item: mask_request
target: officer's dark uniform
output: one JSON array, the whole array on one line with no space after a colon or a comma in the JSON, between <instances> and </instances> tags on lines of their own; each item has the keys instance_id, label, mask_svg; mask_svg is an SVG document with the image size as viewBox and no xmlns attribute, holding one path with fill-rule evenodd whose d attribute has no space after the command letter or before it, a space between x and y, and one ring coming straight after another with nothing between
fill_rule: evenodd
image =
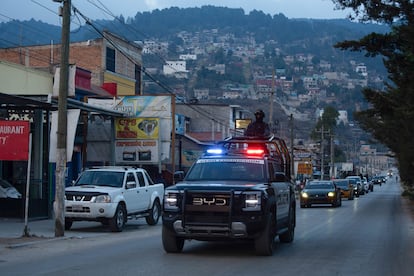
<instances>
[{"instance_id":1,"label":"officer's dark uniform","mask_svg":"<svg viewBox=\"0 0 414 276\"><path fill-rule=\"evenodd\" d=\"M263 119L265 116L264 112L260 109L255 112L256 121L253 122L249 124L245 132L246 137L247 136L261 136L265 137L270 135L270 129L268 124L263 121Z\"/></svg>"}]
</instances>

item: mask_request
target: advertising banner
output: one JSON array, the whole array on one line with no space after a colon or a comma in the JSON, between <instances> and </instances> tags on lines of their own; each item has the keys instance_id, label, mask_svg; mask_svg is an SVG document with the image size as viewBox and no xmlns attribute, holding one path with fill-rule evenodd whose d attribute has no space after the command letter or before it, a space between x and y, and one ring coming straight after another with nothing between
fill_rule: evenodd
<instances>
[{"instance_id":1,"label":"advertising banner","mask_svg":"<svg viewBox=\"0 0 414 276\"><path fill-rule=\"evenodd\" d=\"M67 135L66 139L67 144L66 148L67 154L67 162L70 162L72 159L76 130L79 118L80 113L80 109L68 109L67 112ZM57 145L57 140L58 118L58 111L53 111L51 115L52 115L51 124L50 139L49 162L56 163Z\"/></svg>"},{"instance_id":2,"label":"advertising banner","mask_svg":"<svg viewBox=\"0 0 414 276\"><path fill-rule=\"evenodd\" d=\"M115 137L117 139L158 139L159 133L159 118L117 118L115 122L115 126L116 130Z\"/></svg>"},{"instance_id":3,"label":"advertising banner","mask_svg":"<svg viewBox=\"0 0 414 276\"><path fill-rule=\"evenodd\" d=\"M8 121L0 120L0 160L15 161L27 161L29 156L29 143L30 125L28 121Z\"/></svg>"},{"instance_id":4,"label":"advertising banner","mask_svg":"<svg viewBox=\"0 0 414 276\"><path fill-rule=\"evenodd\" d=\"M159 159L158 142L157 140L116 140L115 145L115 161L117 164L121 164L125 163L129 164L134 163L157 163Z\"/></svg>"},{"instance_id":5,"label":"advertising banner","mask_svg":"<svg viewBox=\"0 0 414 276\"><path fill-rule=\"evenodd\" d=\"M129 118L120 118L116 120L115 125L115 140L116 163L140 164L145 163L161 164L161 162L171 162L171 144L174 131L172 128L175 119L172 108L172 95L146 96L125 96L113 109L127 114Z\"/></svg>"}]
</instances>

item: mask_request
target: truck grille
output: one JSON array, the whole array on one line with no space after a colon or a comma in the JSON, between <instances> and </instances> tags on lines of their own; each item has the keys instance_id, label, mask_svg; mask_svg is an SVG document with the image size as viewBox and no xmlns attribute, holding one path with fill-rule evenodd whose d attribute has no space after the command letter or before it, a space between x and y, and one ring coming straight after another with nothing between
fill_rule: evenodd
<instances>
[{"instance_id":1,"label":"truck grille","mask_svg":"<svg viewBox=\"0 0 414 276\"><path fill-rule=\"evenodd\" d=\"M92 198L102 194L103 193L91 192L88 193L84 192L65 192L66 200L71 201L91 201Z\"/></svg>"},{"instance_id":2,"label":"truck grille","mask_svg":"<svg viewBox=\"0 0 414 276\"><path fill-rule=\"evenodd\" d=\"M202 192L187 192L185 196L184 219L185 224L198 225L227 225L231 222L232 208L233 198L232 193L224 193L222 192L218 193L214 192L210 193Z\"/></svg>"}]
</instances>

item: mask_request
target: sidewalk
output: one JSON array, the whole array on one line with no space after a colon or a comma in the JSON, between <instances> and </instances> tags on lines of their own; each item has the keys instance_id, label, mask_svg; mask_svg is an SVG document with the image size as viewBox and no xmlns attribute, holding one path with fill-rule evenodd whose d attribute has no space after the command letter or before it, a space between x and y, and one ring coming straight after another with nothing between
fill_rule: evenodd
<instances>
[{"instance_id":1,"label":"sidewalk","mask_svg":"<svg viewBox=\"0 0 414 276\"><path fill-rule=\"evenodd\" d=\"M76 228L69 231L65 231L63 237L55 237L55 220L53 219L29 220L27 224L28 236L25 236L25 224L23 219L11 218L0 218L0 247L18 247L37 242L44 242L54 240L77 238L82 238L101 235L108 233L102 227L100 223L90 222L78 222Z\"/></svg>"},{"instance_id":2,"label":"sidewalk","mask_svg":"<svg viewBox=\"0 0 414 276\"><path fill-rule=\"evenodd\" d=\"M11 218L0 218L0 238L16 238L24 236L25 224L23 219ZM28 234L31 236L44 237L51 238L55 236L54 229L54 220L50 219L43 219L41 220L36 220L28 221L27 225L28 227Z\"/></svg>"}]
</instances>

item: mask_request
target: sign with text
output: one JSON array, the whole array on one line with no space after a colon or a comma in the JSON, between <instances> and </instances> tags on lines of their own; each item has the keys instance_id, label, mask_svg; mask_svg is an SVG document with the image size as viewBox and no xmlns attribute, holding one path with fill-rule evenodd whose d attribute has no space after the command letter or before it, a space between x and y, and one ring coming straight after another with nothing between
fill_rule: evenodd
<instances>
[{"instance_id":1,"label":"sign with text","mask_svg":"<svg viewBox=\"0 0 414 276\"><path fill-rule=\"evenodd\" d=\"M115 145L115 162L118 164L148 163L157 163L159 160L158 140L116 140Z\"/></svg>"},{"instance_id":2,"label":"sign with text","mask_svg":"<svg viewBox=\"0 0 414 276\"><path fill-rule=\"evenodd\" d=\"M29 143L30 125L28 121L8 121L0 120L0 160L15 161L24 161L28 160L29 150Z\"/></svg>"}]
</instances>

